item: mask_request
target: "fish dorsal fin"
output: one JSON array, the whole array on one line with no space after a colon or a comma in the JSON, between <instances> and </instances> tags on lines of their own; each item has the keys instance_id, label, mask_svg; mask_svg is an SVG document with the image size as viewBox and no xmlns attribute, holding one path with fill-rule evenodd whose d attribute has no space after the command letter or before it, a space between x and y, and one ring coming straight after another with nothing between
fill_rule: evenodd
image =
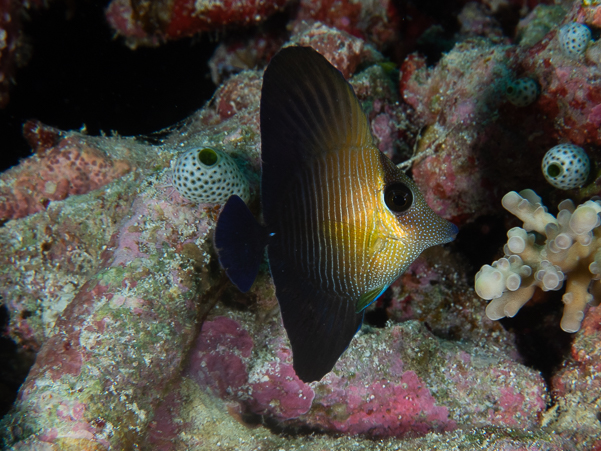
<instances>
[{"instance_id":1,"label":"fish dorsal fin","mask_svg":"<svg viewBox=\"0 0 601 451\"><path fill-rule=\"evenodd\" d=\"M365 145L374 145L367 119L352 88L340 72L336 69L321 55L310 47L286 47L274 56L265 71L262 88L260 117L262 145L262 196L265 221L269 225L281 201L282 192L298 171L314 159L339 150L360 151Z\"/></svg>"}]
</instances>

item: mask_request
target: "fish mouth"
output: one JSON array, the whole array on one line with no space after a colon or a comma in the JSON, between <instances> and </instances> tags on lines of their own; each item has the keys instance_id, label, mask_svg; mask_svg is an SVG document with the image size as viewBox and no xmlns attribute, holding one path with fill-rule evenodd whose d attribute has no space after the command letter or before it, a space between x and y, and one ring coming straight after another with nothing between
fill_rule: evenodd
<instances>
[{"instance_id":1,"label":"fish mouth","mask_svg":"<svg viewBox=\"0 0 601 451\"><path fill-rule=\"evenodd\" d=\"M458 227L454 224L450 222L445 220L446 224L446 230L443 230L441 235L444 237L437 243L440 244L445 244L451 242L455 240L457 236L459 231Z\"/></svg>"},{"instance_id":2,"label":"fish mouth","mask_svg":"<svg viewBox=\"0 0 601 451\"><path fill-rule=\"evenodd\" d=\"M454 224L452 223L448 223L451 225L450 236L450 240L448 241L451 241L455 240L459 231L458 227Z\"/></svg>"}]
</instances>

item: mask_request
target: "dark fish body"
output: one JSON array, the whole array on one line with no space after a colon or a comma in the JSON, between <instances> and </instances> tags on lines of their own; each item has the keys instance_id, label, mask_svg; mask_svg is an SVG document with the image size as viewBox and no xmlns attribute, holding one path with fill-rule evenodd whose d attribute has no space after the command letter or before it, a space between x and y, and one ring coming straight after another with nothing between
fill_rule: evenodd
<instances>
[{"instance_id":1,"label":"dark fish body","mask_svg":"<svg viewBox=\"0 0 601 451\"><path fill-rule=\"evenodd\" d=\"M282 50L273 58L265 72L261 100L262 169L261 192L265 226L258 224L242 200L234 195L229 199L219 217L215 234L215 244L221 264L234 284L244 292L250 288L257 274L265 244L284 324L292 346L294 369L304 382L317 380L330 371L361 325L364 309L395 281L425 248L453 240L457 228L438 216L430 209L414 183L375 147L368 122L352 89L341 74L321 55L308 47L289 47Z\"/></svg>"}]
</instances>

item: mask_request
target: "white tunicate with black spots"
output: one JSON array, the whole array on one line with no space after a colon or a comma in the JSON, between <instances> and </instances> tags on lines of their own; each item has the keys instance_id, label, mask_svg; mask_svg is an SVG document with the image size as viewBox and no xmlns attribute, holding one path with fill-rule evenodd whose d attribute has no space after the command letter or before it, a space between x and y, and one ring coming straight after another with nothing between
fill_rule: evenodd
<instances>
[{"instance_id":1,"label":"white tunicate with black spots","mask_svg":"<svg viewBox=\"0 0 601 451\"><path fill-rule=\"evenodd\" d=\"M590 162L588 157L584 150L580 147L572 144L561 144L552 148L545 154L542 164L542 170L545 177L548 182L555 187L564 190L576 188L583 186L587 179L590 171Z\"/></svg>"},{"instance_id":2,"label":"white tunicate with black spots","mask_svg":"<svg viewBox=\"0 0 601 451\"><path fill-rule=\"evenodd\" d=\"M506 97L509 102L518 107L524 107L533 103L537 98L539 94L539 87L536 81L530 78L521 78L508 83L506 90Z\"/></svg>"},{"instance_id":3,"label":"white tunicate with black spots","mask_svg":"<svg viewBox=\"0 0 601 451\"><path fill-rule=\"evenodd\" d=\"M562 51L568 57L575 59L579 59L584 53L591 39L591 31L586 25L579 23L570 23L561 27L559 31L559 40Z\"/></svg>"},{"instance_id":4,"label":"white tunicate with black spots","mask_svg":"<svg viewBox=\"0 0 601 451\"><path fill-rule=\"evenodd\" d=\"M220 204L225 203L231 195L236 194L246 202L250 199L249 185L247 180L234 160L227 154L221 151L206 147L190 149L184 152L178 157L172 172L173 183L179 193L189 200L201 203L215 203Z\"/></svg>"}]
</instances>

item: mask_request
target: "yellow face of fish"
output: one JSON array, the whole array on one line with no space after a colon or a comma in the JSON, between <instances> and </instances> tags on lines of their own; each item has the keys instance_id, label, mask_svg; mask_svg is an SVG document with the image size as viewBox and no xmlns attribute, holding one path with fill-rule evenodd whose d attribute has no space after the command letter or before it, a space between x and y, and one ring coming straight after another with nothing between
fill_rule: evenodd
<instances>
[{"instance_id":1,"label":"yellow face of fish","mask_svg":"<svg viewBox=\"0 0 601 451\"><path fill-rule=\"evenodd\" d=\"M365 307L375 300L426 247L453 240L457 229L429 209L414 183L374 146L369 124L351 87L340 73L326 59L308 47L287 47L274 56L264 74L261 101L262 174L261 191L265 229L260 229L240 198L230 198L221 213L216 230L216 245L221 263L235 284L247 290L257 274L263 242L267 244L269 263L284 324L292 346L294 367L299 377L305 381L317 380L330 370L361 324Z\"/></svg>"},{"instance_id":2,"label":"yellow face of fish","mask_svg":"<svg viewBox=\"0 0 601 451\"><path fill-rule=\"evenodd\" d=\"M324 290L330 290L355 300L357 312L361 311L399 277L402 273L425 248L451 240L455 232L454 226L432 212L414 183L374 146L368 146L361 151L351 148L343 149L316 159L298 177L285 200L287 211L281 219L281 228L289 230L288 253L301 275Z\"/></svg>"}]
</instances>

